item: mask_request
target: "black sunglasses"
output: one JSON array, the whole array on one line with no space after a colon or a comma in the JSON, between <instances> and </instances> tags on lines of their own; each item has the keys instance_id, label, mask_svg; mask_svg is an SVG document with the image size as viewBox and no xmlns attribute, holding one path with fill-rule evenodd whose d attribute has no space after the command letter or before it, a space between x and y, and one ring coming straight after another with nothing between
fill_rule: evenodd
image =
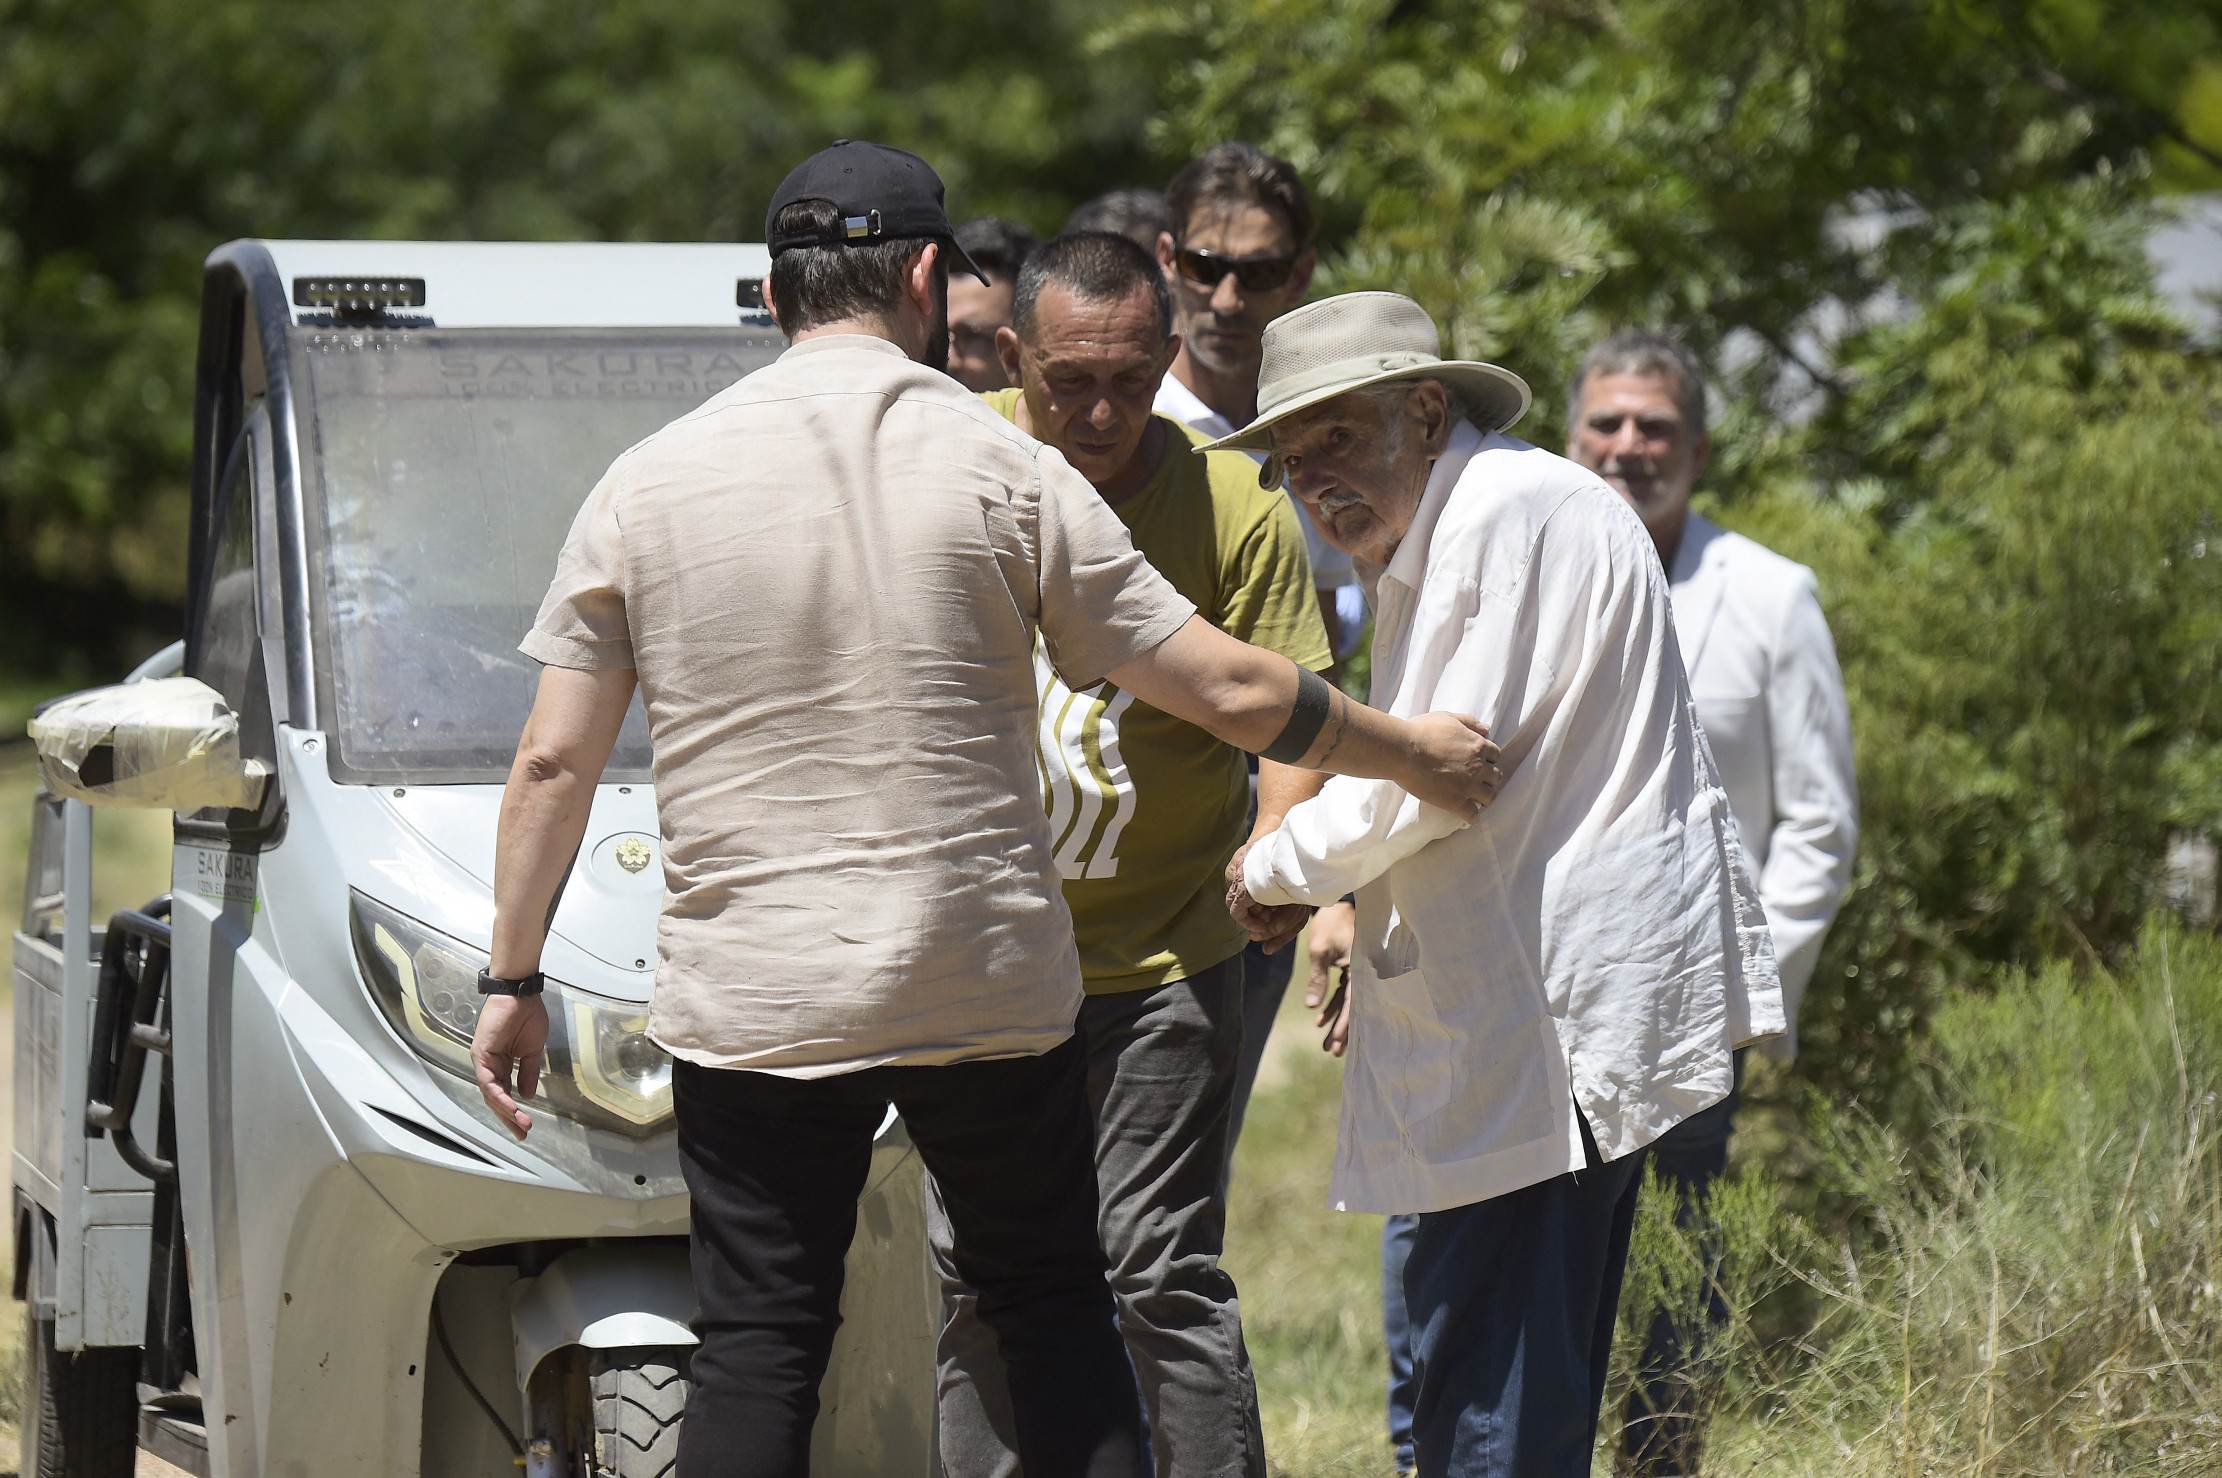
<instances>
[{"instance_id":1,"label":"black sunglasses","mask_svg":"<svg viewBox=\"0 0 2222 1478\"><path fill-rule=\"evenodd\" d=\"M1215 289L1231 272L1245 291L1256 292L1271 291L1285 286L1293 276L1299 260L1299 255L1268 257L1234 258L1191 247L1180 247L1175 250L1175 263L1184 278L1198 286Z\"/></svg>"}]
</instances>

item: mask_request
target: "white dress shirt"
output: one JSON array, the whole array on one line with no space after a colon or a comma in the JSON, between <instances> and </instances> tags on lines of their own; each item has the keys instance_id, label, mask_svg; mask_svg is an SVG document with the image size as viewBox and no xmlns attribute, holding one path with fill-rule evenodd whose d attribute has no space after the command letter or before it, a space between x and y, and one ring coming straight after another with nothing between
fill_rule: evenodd
<instances>
[{"instance_id":1,"label":"white dress shirt","mask_svg":"<svg viewBox=\"0 0 2222 1478\"><path fill-rule=\"evenodd\" d=\"M1777 949L1787 1029L1765 1049L1784 1057L1794 1054L1797 1010L1814 971L1823 937L1850 883L1857 832L1857 801L1850 722L1843 680L1811 570L1692 514L1669 569L1676 628L1699 716L1757 877L1758 891Z\"/></svg>"},{"instance_id":2,"label":"white dress shirt","mask_svg":"<svg viewBox=\"0 0 2222 1478\"><path fill-rule=\"evenodd\" d=\"M1625 1157L1731 1089L1731 1049L1784 1027L1773 948L1718 775L1700 735L1674 634L1666 579L1644 527L1622 500L1585 469L1528 444L1461 425L1433 470L1421 506L1390 565L1374 577L1373 704L1403 717L1440 708L1477 715L1503 748L1510 774L1497 800L1470 826L1386 783L1337 777L1248 853L1244 881L1259 901L1323 904L1357 890L1352 1029L1331 1197L1341 1209L1412 1213L1472 1204L1583 1166L1576 1104L1606 1159Z\"/></svg>"}]
</instances>

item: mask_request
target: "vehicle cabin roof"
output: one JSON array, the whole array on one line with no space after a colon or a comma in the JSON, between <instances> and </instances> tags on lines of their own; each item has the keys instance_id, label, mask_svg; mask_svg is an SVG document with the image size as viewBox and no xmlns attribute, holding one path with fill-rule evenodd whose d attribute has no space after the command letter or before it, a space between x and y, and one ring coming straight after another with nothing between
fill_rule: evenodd
<instances>
[{"instance_id":1,"label":"vehicle cabin roof","mask_svg":"<svg viewBox=\"0 0 2222 1478\"><path fill-rule=\"evenodd\" d=\"M761 244L348 241L260 240L287 286L289 311L295 322L324 310L291 303L296 278L421 278L425 284L425 304L406 310L445 328L620 328L761 326L767 320L736 305L737 283L769 275L770 257Z\"/></svg>"}]
</instances>

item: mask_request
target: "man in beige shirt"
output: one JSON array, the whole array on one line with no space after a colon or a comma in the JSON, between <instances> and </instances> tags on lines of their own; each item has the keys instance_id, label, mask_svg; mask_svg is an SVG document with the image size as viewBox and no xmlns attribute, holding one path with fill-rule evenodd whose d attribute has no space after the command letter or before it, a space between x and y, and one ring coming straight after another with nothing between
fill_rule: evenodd
<instances>
[{"instance_id":1,"label":"man in beige shirt","mask_svg":"<svg viewBox=\"0 0 2222 1478\"><path fill-rule=\"evenodd\" d=\"M958 1262L1002 1348L1025 1470L1046 1475L1131 1474L1137 1458L1137 1408L1104 1277L1082 1060L1070 1038L1082 991L1033 756L1036 633L1070 686L1105 680L1234 744L1312 766L1383 778L1466 816L1495 791L1495 752L1466 720L1439 714L1401 722L1349 701L1288 661L1220 634L1144 562L1086 480L937 370L947 345L947 264L964 268L931 167L903 151L844 140L797 167L777 192L767 219L771 303L791 350L618 458L582 507L525 650L546 665L505 796L496 859L494 940L473 1053L487 1104L522 1139L548 1029L536 974L548 916L636 682L649 718L666 874L651 1032L673 1055L679 1154L690 1193L699 1339L678 1467L682 1477L803 1474L873 1131L892 1102L944 1194Z\"/></svg>"}]
</instances>

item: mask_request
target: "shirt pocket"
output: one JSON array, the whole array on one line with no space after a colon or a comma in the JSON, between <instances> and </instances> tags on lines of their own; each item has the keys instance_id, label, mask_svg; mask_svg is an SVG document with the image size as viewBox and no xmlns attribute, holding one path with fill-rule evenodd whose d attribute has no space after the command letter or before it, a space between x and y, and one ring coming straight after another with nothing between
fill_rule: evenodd
<instances>
[{"instance_id":1,"label":"shirt pocket","mask_svg":"<svg viewBox=\"0 0 2222 1478\"><path fill-rule=\"evenodd\" d=\"M1369 971L1377 982L1389 982L1417 971L1420 965L1419 939L1405 922L1399 909L1392 903L1386 929L1377 937L1368 936L1363 946Z\"/></svg>"},{"instance_id":2,"label":"shirt pocket","mask_svg":"<svg viewBox=\"0 0 2222 1478\"><path fill-rule=\"evenodd\" d=\"M1712 750L1717 764L1725 771L1738 762L1765 755L1767 715L1763 693L1729 690L1695 692L1692 701L1701 727Z\"/></svg>"},{"instance_id":3,"label":"shirt pocket","mask_svg":"<svg viewBox=\"0 0 2222 1478\"><path fill-rule=\"evenodd\" d=\"M1458 1100L1462 1080L1458 1040L1440 1018L1424 972L1416 967L1386 978L1373 973L1374 957L1370 951L1362 977L1354 983L1363 1047L1373 1077L1383 1090L1383 1102L1404 1153L1425 1160L1432 1158L1424 1150L1426 1135L1419 1127L1441 1118Z\"/></svg>"}]
</instances>

